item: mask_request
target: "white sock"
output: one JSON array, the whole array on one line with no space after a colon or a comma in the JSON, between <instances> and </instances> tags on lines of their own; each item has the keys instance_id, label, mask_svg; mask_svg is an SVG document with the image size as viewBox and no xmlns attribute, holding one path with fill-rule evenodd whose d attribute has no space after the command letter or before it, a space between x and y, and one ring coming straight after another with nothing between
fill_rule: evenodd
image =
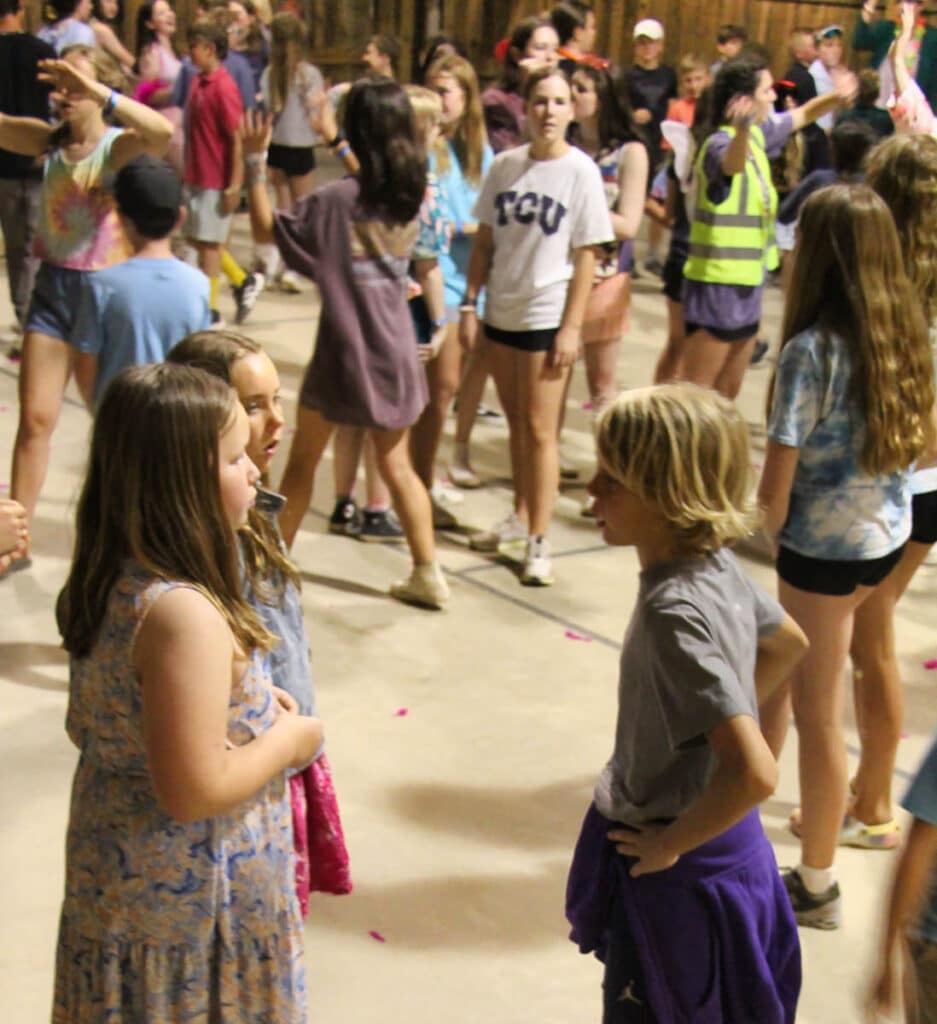
<instances>
[{"instance_id":1,"label":"white sock","mask_svg":"<svg viewBox=\"0 0 937 1024\"><path fill-rule=\"evenodd\" d=\"M835 880L834 870L832 866L826 869L812 868L801 863L796 869L807 890L813 895L820 895L832 886Z\"/></svg>"}]
</instances>

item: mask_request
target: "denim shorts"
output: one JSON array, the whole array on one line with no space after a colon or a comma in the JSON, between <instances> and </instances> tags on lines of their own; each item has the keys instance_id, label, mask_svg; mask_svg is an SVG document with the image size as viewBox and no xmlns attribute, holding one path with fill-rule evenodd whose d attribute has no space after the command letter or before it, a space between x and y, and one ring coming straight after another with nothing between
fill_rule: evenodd
<instances>
[{"instance_id":1,"label":"denim shorts","mask_svg":"<svg viewBox=\"0 0 937 1024\"><path fill-rule=\"evenodd\" d=\"M37 272L27 316L25 329L46 335L70 343L80 304L83 282L89 271L73 269L42 262Z\"/></svg>"}]
</instances>

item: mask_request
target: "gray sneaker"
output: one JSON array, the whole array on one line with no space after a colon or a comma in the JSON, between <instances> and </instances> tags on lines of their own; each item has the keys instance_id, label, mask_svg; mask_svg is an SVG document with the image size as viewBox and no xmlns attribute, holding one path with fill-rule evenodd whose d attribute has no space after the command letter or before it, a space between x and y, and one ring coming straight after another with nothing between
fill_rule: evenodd
<instances>
[{"instance_id":1,"label":"gray sneaker","mask_svg":"<svg viewBox=\"0 0 937 1024\"><path fill-rule=\"evenodd\" d=\"M372 510L364 509L360 532L356 535L359 540L367 542L398 542L405 539L404 532L393 510Z\"/></svg>"},{"instance_id":2,"label":"gray sneaker","mask_svg":"<svg viewBox=\"0 0 937 1024\"><path fill-rule=\"evenodd\" d=\"M824 930L834 930L840 928L842 911L840 890L837 881L822 893L814 894L808 890L796 869L787 868L781 870L781 877L789 896L798 925Z\"/></svg>"}]
</instances>

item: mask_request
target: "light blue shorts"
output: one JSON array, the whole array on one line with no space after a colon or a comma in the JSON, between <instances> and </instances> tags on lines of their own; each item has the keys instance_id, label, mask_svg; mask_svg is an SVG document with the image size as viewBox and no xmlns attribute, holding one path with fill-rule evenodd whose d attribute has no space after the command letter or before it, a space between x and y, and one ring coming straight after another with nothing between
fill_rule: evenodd
<instances>
[{"instance_id":1,"label":"light blue shorts","mask_svg":"<svg viewBox=\"0 0 937 1024\"><path fill-rule=\"evenodd\" d=\"M216 189L205 189L187 185L185 190L187 214L185 229L186 237L197 242L224 244L227 241L231 226L233 215L223 211L223 191Z\"/></svg>"}]
</instances>

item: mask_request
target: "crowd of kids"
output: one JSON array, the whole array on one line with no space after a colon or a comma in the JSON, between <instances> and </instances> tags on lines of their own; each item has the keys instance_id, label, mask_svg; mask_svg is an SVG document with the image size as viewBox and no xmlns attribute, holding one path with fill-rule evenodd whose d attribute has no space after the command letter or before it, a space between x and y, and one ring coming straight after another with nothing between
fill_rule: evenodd
<instances>
[{"instance_id":1,"label":"crowd of kids","mask_svg":"<svg viewBox=\"0 0 937 1024\"><path fill-rule=\"evenodd\" d=\"M633 28L633 64L619 70L595 52L602 12L576 0L518 22L496 49L501 75L485 89L459 40L432 39L414 85L400 84L398 40L378 34L366 43L359 80L329 88L307 47L307 27L289 4L274 14L248 0L215 0L200 6L181 54L169 0L139 6L134 54L124 46L120 3L52 0L36 37L25 32L22 0L0 0L0 207L19 366L19 406L9 497L0 501L0 583L44 555L30 535L68 382L73 378L94 422L69 571L55 610L71 670L66 732L80 754L72 788L52 1021L307 1021L303 925L312 892L349 893L352 879L317 706L294 544L311 503L317 468L334 438L336 503L328 529L353 538L407 542L413 566L388 592L421 608L442 609L451 597L435 534L459 525L435 476L444 423L458 401L450 483L480 487L469 444L489 375L505 417L514 505L503 520L469 538L472 549L521 558L520 583L541 588L555 583L549 535L561 475L563 419L572 372L582 357L592 411L597 460L584 508L608 545L634 547L640 564L637 599L623 642L612 755L598 777L569 871L566 910L575 943L604 962L602 1021L794 1024L803 976L798 927L839 928L844 906L834 863L838 846L900 851L864 1009L871 1021L904 1005L909 1021L937 1020L937 744L903 800L912 822L904 837L894 816L892 784L904 716L894 622L896 606L937 540L937 432L934 341L937 319L937 36L917 2L900 3L892 20L863 4L851 42L873 62L858 78L847 66L845 29L795 27L783 79L740 24L721 26L712 56L689 52L667 65L663 23L645 16ZM321 309L282 479L270 480L270 466L286 435L277 367L259 342L223 324L220 280L230 282L240 325L267 284L295 294L316 283ZM636 275L662 277L669 327L651 386L620 392L616 376ZM781 337L764 416L766 455L755 480L747 425L734 404L749 365L765 354L760 336L763 293L777 273L785 291ZM757 808L777 787L779 758L793 719L798 741L797 865L779 870ZM775 560L777 598L750 582L731 548L758 533ZM850 659L861 753L849 779L843 720ZM249 270L227 248L234 216L246 203L254 249ZM347 173L317 189L317 146ZM367 501L353 497L360 458L366 465ZM634 240L647 222L646 260L637 267Z\"/></svg>"}]
</instances>

